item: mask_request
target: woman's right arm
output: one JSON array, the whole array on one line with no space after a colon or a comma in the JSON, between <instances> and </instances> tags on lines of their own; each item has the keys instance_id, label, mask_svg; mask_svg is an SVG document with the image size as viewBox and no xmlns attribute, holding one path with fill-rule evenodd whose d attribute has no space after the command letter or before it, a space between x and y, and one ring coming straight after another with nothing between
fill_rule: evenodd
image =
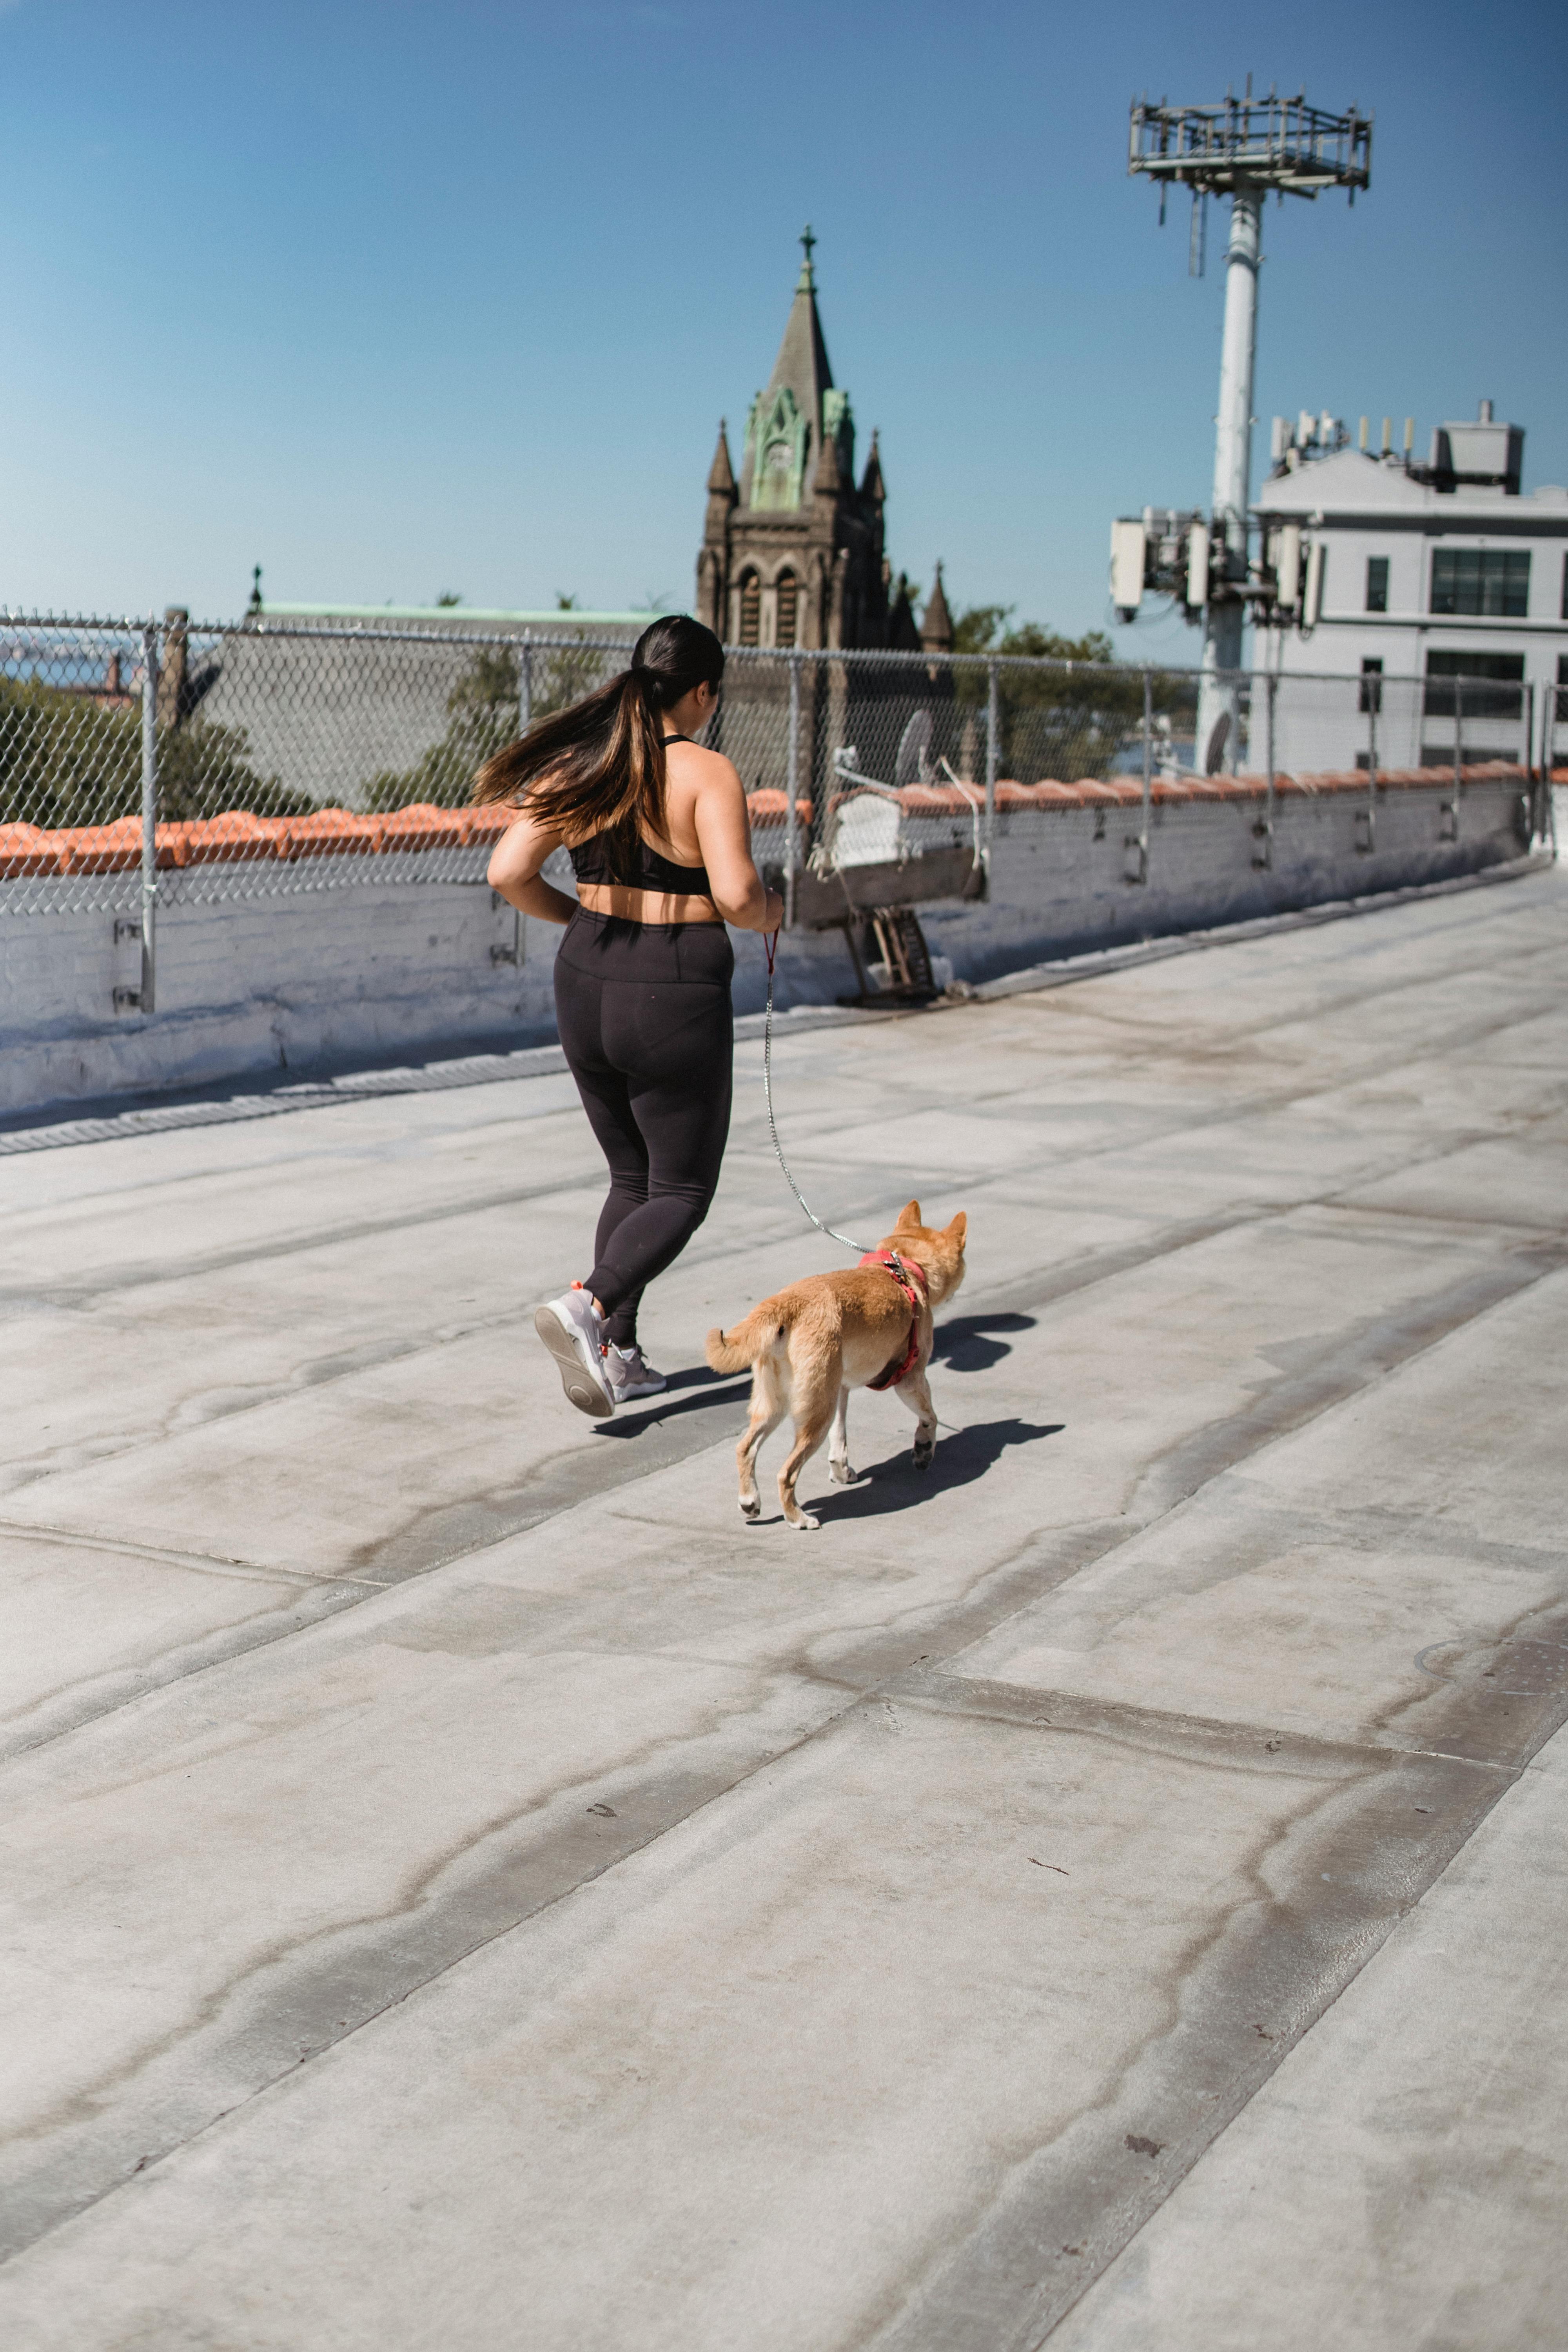
<instances>
[{"instance_id":1,"label":"woman's right arm","mask_svg":"<svg viewBox=\"0 0 1568 2352\"><path fill-rule=\"evenodd\" d=\"M562 845L561 835L524 814L510 826L495 846L486 876L489 886L521 913L562 925L570 922L579 902L543 880L541 869L552 853Z\"/></svg>"},{"instance_id":2,"label":"woman's right arm","mask_svg":"<svg viewBox=\"0 0 1568 2352\"><path fill-rule=\"evenodd\" d=\"M744 789L734 765L718 753L705 754L706 772L696 800L693 820L710 883L710 895L720 914L734 928L768 932L782 927L784 907L780 892L765 889L752 858Z\"/></svg>"}]
</instances>

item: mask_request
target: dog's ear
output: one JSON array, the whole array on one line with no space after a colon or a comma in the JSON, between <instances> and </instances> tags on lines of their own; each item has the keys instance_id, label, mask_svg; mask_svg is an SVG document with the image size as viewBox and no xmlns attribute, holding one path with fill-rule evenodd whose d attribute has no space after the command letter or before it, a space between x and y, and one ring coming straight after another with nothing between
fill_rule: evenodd
<instances>
[{"instance_id":1,"label":"dog's ear","mask_svg":"<svg viewBox=\"0 0 1568 2352\"><path fill-rule=\"evenodd\" d=\"M921 1223L921 1207L918 1200L911 1199L900 1213L896 1222L897 1227L919 1227Z\"/></svg>"},{"instance_id":2,"label":"dog's ear","mask_svg":"<svg viewBox=\"0 0 1568 2352\"><path fill-rule=\"evenodd\" d=\"M966 1234L966 1213L961 1211L951 1221L946 1232L953 1237L960 1251L963 1250Z\"/></svg>"}]
</instances>

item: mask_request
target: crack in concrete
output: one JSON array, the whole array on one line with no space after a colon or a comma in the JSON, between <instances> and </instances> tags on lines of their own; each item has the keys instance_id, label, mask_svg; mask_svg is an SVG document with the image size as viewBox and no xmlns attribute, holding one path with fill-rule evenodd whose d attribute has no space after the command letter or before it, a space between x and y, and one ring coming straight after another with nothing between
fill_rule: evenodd
<instances>
[{"instance_id":1,"label":"crack in concrete","mask_svg":"<svg viewBox=\"0 0 1568 2352\"><path fill-rule=\"evenodd\" d=\"M1300 1734L1269 1734L1281 1744L1270 1750L1259 1727L1235 1725L936 1675L912 1676L904 1669L831 1706L811 1728L721 1776L664 1770L647 1794L650 1815L603 1844L595 1842L610 1824L564 1823L558 1846L498 1857L475 1911L438 1897L433 1910L439 1940L474 1931L488 1900L484 1931L445 1958L426 1948L420 1984L431 1981L479 1945L509 1930L727 1794L761 1769L871 1702L1008 1710L1005 1718L1037 1733L1092 1730L1102 1737L1159 1742L1224 1769L1302 1773L1316 1782L1331 1775L1322 1805L1332 1808L1332 1760L1349 1774L1362 1803L1391 1812L1394 1791L1417 1790L1434 1800L1433 1826L1419 1832L1391 1827L1371 1870L1365 1818L1322 1834L1324 1855L1351 1854L1368 1885L1321 1895L1300 1855L1294 1873L1301 1898L1292 1937L1282 1936L1279 1918L1240 1920L1258 1907L1250 1902L1227 1913L1210 1937L1205 1981L1194 1989L1185 1978L1177 2021L1148 2043L1125 2071L1113 2098L1040 2152L1001 2200L992 2200L978 2229L955 2232L914 2304L873 2339L888 2350L941 2346L943 2352L1037 2344L1142 2224L1292 2044L1347 1984L1392 1929L1399 1910L1428 1885L1521 1769L1468 1757L1314 1741ZM1534 1250L1468 1278L1405 1315L1373 1319L1308 1376L1281 1379L1258 1402L1220 1426L1234 1451L1215 1465L1194 1440L1189 1458L1173 1448L1162 1475L1194 1480L1191 1492L1283 1432L1263 1409L1270 1398L1280 1400L1293 1429L1432 1345L1470 1317L1480 1314L1563 1263L1563 1253ZM386 1954L368 1950L376 1932L394 1936L406 1926L402 1911L375 1916L379 1927L368 1935L363 1923L337 1923L329 1934L359 1939L357 1950L322 1961L313 1992L301 2008L299 1985L279 1995L232 2051L227 2103L169 2141L172 2151L268 2087L255 2079L254 2065L270 2050L273 2081L357 2028L343 2015L301 2049L301 2027L342 2008L356 1985L375 2003L360 2023L416 1989L387 1993ZM135 2166L125 2167L60 2208L61 2179L35 2176L36 2186L55 2215L28 2229L8 2252L114 2189ZM1237 2011L1249 2014L1267 1994L1278 2006L1258 2011L1285 2021L1261 2057L1256 2042L1237 2058L1232 2046ZM1186 1237L1131 1255L1132 1264L1278 1213L1255 1209L1187 1229ZM1111 1549L1138 1529L1122 1521L1069 1534L1067 1543ZM690 1439L671 1458L703 1450L708 1416L733 1409L729 1398L695 1412ZM1102 1254L1081 1262L1078 1289L1126 1269ZM1063 2241L1080 2239L1083 2251L1066 2273L1047 2242L1059 2229ZM1029 1305L1065 1294L1060 1268L1042 1273L1043 1294ZM1219 2086L1200 2095L1215 2112L1194 2116L1193 2072ZM532 1805L478 1835L498 1839L539 1810ZM212 1998L232 2002L242 1987L257 1988L253 1968ZM644 1456L629 1466L624 1484L665 1464ZM483 1534L442 1557L458 1557L500 1538ZM987 1303L1016 1308L1020 1291L1013 1286ZM1134 2140L1170 2158L1154 2171ZM956 1625L946 1654L974 1637ZM603 1470L592 1446L571 1458ZM1116 2132L1128 2121L1140 2127L1116 2148ZM363 1588L345 1586L345 1607L365 1595ZM1323 1384L1335 1361L1346 1385ZM189 2035L182 2032L170 2045L188 2053ZM1171 1507L1154 1495L1150 1519ZM605 1479L595 1475L589 1491L605 1492ZM1262 1760L1246 1747L1260 1741ZM534 1890L521 1903L525 1878ZM1073 2220L1087 2198L1084 2221Z\"/></svg>"},{"instance_id":2,"label":"crack in concrete","mask_svg":"<svg viewBox=\"0 0 1568 2352\"><path fill-rule=\"evenodd\" d=\"M163 1265L132 1265L120 1273L100 1276L89 1283L25 1290L0 1284L0 1301L16 1307L36 1303L53 1307L68 1306L109 1293L226 1270L265 1257L300 1254L359 1239L408 1229L410 1225L459 1218L546 1197L563 1190L559 1177L545 1186L508 1188L412 1213L346 1223L337 1227L271 1240L253 1247L209 1254L184 1261L176 1271ZM1243 1097L1234 1106L1170 1128L1155 1128L1139 1140L1154 1141L1305 1100L1410 1066L1404 1049L1329 1086L1303 1089L1278 1089ZM1449 1048L1481 1042L1503 1029L1556 1009L1559 993L1544 990L1536 1004L1526 1007L1514 999L1503 1013L1448 1031L1446 1041ZM1304 1016L1299 1012L1235 1029L1215 1048L1215 1059L1229 1055L1241 1042L1300 1024ZM1481 964L1465 963L1437 972L1436 982L1460 979L1478 970L1495 980L1500 963L1543 951L1534 948ZM1415 982L1390 982L1374 991L1379 1002L1415 989L1428 995L1435 982L1430 974ZM1128 1147L1125 1136L1115 1143L1074 1154L1066 1164L1103 1156L1106 1150ZM1364 1010L1368 1000L1363 989L1335 1002L1338 1009ZM1160 1062L1161 1047L1153 1044L1145 1056L1134 1057L1134 1066ZM873 1023L911 1016L868 1014ZM1089 1008L1090 1017L1108 1018L1101 1007ZM557 1117L574 1117L574 1106L564 1106ZM1311 1018L1322 1018L1321 1004L1313 1006Z\"/></svg>"},{"instance_id":3,"label":"crack in concrete","mask_svg":"<svg viewBox=\"0 0 1568 2352\"><path fill-rule=\"evenodd\" d=\"M693 1456L733 1433L744 1387L731 1383L708 1404L692 1404L674 1425L667 1416L610 1425L633 1432L618 1459L593 1441L547 1458L520 1488L435 1508L359 1555L350 1571L327 1584L318 1615L334 1614L377 1591L488 1549L554 1517ZM1161 1513L1158 1508L1037 1538L994 1566L963 1609L942 1615L965 1645L1138 1533ZM1252 1207L1234 1213L1184 1222L1144 1240L1099 1251L964 1300L966 1313L1037 1308L1247 1224L1266 1223L1279 1213ZM1252 1408L1219 1425L1226 1434L1208 1475L1214 1475L1380 1376L1403 1356L1364 1362L1357 1378L1337 1386L1331 1360L1308 1381L1281 1379ZM288 1637L298 1629L279 1613L276 1622L258 1620L250 1639L237 1628L179 1654L192 1662L166 1674L153 1666L124 1677L106 1705L62 1714L60 1733L42 1729L16 1748L0 1747L0 1759L83 1727L168 1685ZM902 1656L927 1620L918 1610L910 1622L889 1628L840 1655L836 1672L845 1674L858 1658L874 1674L889 1648ZM1480 1276L1482 1311L1552 1268L1549 1265L1493 1291ZM1418 1318L1406 1318L1413 1354L1427 1344ZM1267 1409L1271 1396L1286 1398L1288 1417L1275 1424ZM1439 1338L1463 1319L1450 1314L1431 1338ZM1205 1433L1186 1444L1200 1449Z\"/></svg>"},{"instance_id":4,"label":"crack in concrete","mask_svg":"<svg viewBox=\"0 0 1568 2352\"><path fill-rule=\"evenodd\" d=\"M1336 1334L1313 1370L1267 1384L1256 1402L1196 1432L1152 1460L1138 1480L1130 1510L1146 1523L1163 1515L1222 1472L1357 1392L1568 1263L1568 1245L1532 1244L1398 1311L1370 1318L1346 1339Z\"/></svg>"},{"instance_id":5,"label":"crack in concrete","mask_svg":"<svg viewBox=\"0 0 1568 2352\"><path fill-rule=\"evenodd\" d=\"M744 1721L729 1717L695 1738L655 1738L639 1754L678 1745L686 1754L711 1740L729 1752L707 1772L685 1759L646 1781L634 1779L638 1754L583 1776L478 1828L450 1853L421 1871L404 1897L363 1921L335 1921L302 1944L282 1944L205 1997L195 2016L119 2070L74 2095L65 2111L80 2127L52 2130L53 2147L26 2171L14 2170L0 2223L0 2263L5 2262L159 2160L203 2136L226 2116L490 1943L597 1878L810 1739L858 1702L833 1696L806 1730L746 1743ZM530 1841L506 1837L550 1811L563 1813L588 1789L618 1799L613 1817L582 1811ZM454 1893L421 1909L426 1891L487 1842L502 1849ZM238 2003L249 2012L207 2056L208 2082L193 2081L193 2042ZM122 2102L101 2126L98 2111L105 2091L130 2081L151 2084L141 2102ZM21 2138L37 2141L50 2132L44 2118ZM155 2074L160 2058L170 2079L166 2086ZM284 1979L268 1988L269 1969Z\"/></svg>"},{"instance_id":6,"label":"crack in concrete","mask_svg":"<svg viewBox=\"0 0 1568 2352\"><path fill-rule=\"evenodd\" d=\"M289 1374L271 1381L199 1391L184 1398L160 1419L134 1431L104 1434L86 1444L77 1442L40 1454L18 1456L0 1469L0 1492L11 1496L40 1482L107 1461L122 1460L202 1428L296 1398L311 1391L453 1345L490 1331L515 1327L519 1311L510 1308L465 1323L444 1325L411 1337L385 1338L298 1364Z\"/></svg>"},{"instance_id":7,"label":"crack in concrete","mask_svg":"<svg viewBox=\"0 0 1568 2352\"><path fill-rule=\"evenodd\" d=\"M1323 1745L1322 1756L1342 1759L1297 1815L1263 1833L1239 1864L1258 1891L1223 1912L1201 1958L1180 1975L1173 2022L1146 2034L1120 2067L1105 2095L1016 2162L988 2200L950 2231L894 2315L863 2331L857 2342L878 2352L1034 2352L1389 1937L1401 1917L1433 1884L1519 1774L1460 1759ZM1300 1768L1300 1735L1283 1735L1280 1754L1269 1756L1258 1733L1225 1725L1213 1727L1214 1763L1250 1770ZM1173 1745L1205 1744L1212 1734L1186 1718ZM953 1700L991 1713L993 1685ZM1261 1751L1245 1759L1237 1747L1251 1738ZM1268 1864L1286 1883L1279 1892L1263 1875Z\"/></svg>"},{"instance_id":8,"label":"crack in concrete","mask_svg":"<svg viewBox=\"0 0 1568 2352\"><path fill-rule=\"evenodd\" d=\"M284 1604L173 1648L150 1663L113 1671L47 1695L0 1731L0 1766L100 1722L167 1688L288 1639L370 1598L364 1587L336 1580L323 1581Z\"/></svg>"},{"instance_id":9,"label":"crack in concrete","mask_svg":"<svg viewBox=\"0 0 1568 2352\"><path fill-rule=\"evenodd\" d=\"M68 1307L140 1288L198 1279L242 1266L313 1252L518 1206L578 1189L583 1179L557 1173L547 1182L531 1186L512 1185L379 1217L362 1218L263 1238L242 1246L183 1256L177 1264L130 1260L117 1269L105 1269L80 1282L28 1288L0 1285L0 1304L17 1313L32 1307ZM563 1109L562 1118L581 1116L574 1109Z\"/></svg>"},{"instance_id":10,"label":"crack in concrete","mask_svg":"<svg viewBox=\"0 0 1568 2352\"><path fill-rule=\"evenodd\" d=\"M89 2182L82 2179L82 2156L76 2149L39 2167L16 2205L17 2236L0 2238L0 2261L110 2192L148 2162L184 2146L300 2063L326 2050L424 1983L430 1982L483 1943L510 1931L585 1881L583 1873L563 1874L545 1892L520 1906L514 1887L520 1872L527 1881L535 1868L534 1856L509 1854L499 1867L502 1886L513 1890L498 1915L488 1913L481 1933L465 1906L442 1906L432 1932L440 1950L434 1953L422 1944L417 1953L362 1949L349 1955L343 1969L329 1972L324 1982L334 1996L324 2006L348 2011L300 2039L303 1995L300 1987L292 1984L280 2000L276 2016L255 2019L247 2040L255 2062L268 2048L277 2063L251 2072L247 2084L233 2084L235 2095L215 2106L210 2100L201 2120L184 2106L181 2128L165 2133L165 2145L150 2151L146 2144L152 2128L146 2117L116 2116L110 2136L115 2144L111 2152L100 2138ZM1467 1772L1475 1777L1470 1786L1490 1785L1490 1794L1472 1797L1463 1828L1442 1851L1442 1858L1419 1883L1427 1885L1521 1767L1484 1763L1470 1758L1371 1748L1318 1740L1299 1733L1266 1734L1260 1727L1223 1723L1053 1693L1023 1692L1011 1685L973 1682L931 1673L932 1653L921 1661L928 1669L921 1676L908 1663L871 1688L838 1694L839 1703L826 1707L810 1730L784 1743L771 1742L739 1770L724 1773L721 1785L691 1782L679 1769L672 1777L677 1797L669 1802L671 1776L666 1776L664 1803L657 1790L645 1793L658 1822L627 1851L634 1851L724 1796L783 1754L808 1744L858 1707L901 1699L928 1706L947 1700L973 1712L977 1707L1037 1731L1090 1730L1122 1740L1161 1741L1188 1760L1199 1754L1223 1769L1236 1769L1247 1742L1262 1752L1265 1769L1281 1759L1276 1769L1300 1772L1307 1759L1353 1765L1358 1771L1379 1767L1379 1778L1417 1770L1432 1774ZM1196 2134L1184 2108L1168 2126L1168 2145L1178 2151L1180 2169L1167 2169L1162 2197L1257 2088L1289 2044L1349 1981L1394 1926L1395 1914L1388 1912L1379 1927L1376 1918L1363 1921L1328 1975L1330 1988L1291 2035L1281 2032L1270 2046L1271 2061L1232 2085L1234 2095ZM1081 2271L1075 2257L1070 2300L1075 2300L1159 2202L1107 2207L1100 2191L1106 2162L1116 2163L1115 2152L1098 2142L1082 2178L1093 2189L1084 2221L1063 2224L1063 2243L1075 2236L1099 2248L1092 2268L1086 2256ZM975 2265L965 2248L966 2281L956 2299L942 2294L942 2315L933 2334L921 2315L917 2332L886 2334L886 2352L898 2352L901 2346L941 2347L941 2352L958 2352L969 2341L981 2352L981 2340L953 2333L960 2312L976 2308ZM1029 2234L1035 2265L1029 2290L1031 2310L1040 2305L1038 2253L1032 2221ZM250 1984L256 1972L251 1969L223 1989L223 2001L233 2000L241 1984ZM1413 1354L1429 1343L1418 1324L1405 1326ZM1442 1823L1435 1803L1423 1838L1429 1843L1438 1840ZM995 2281L999 2266L988 2252L979 2261L979 2274ZM170 2047L189 2056L189 2029L172 2036ZM1234 2000L1228 1992L1212 2004L1219 2016L1234 2015ZM964 1644L974 1637L969 1628L954 1625L947 1630ZM978 2235L994 2234L997 2209L994 2206ZM582 1832L574 1823L567 1835L571 1852L576 1854ZM617 1852L586 1874L592 1877L625 1856ZM355 1981L365 1988L364 1999L357 2004L348 1994ZM1032 2215L1039 2200L1032 2185L1025 2196ZM1047 2324L1053 2326L1069 2304L1062 2300ZM1310 1942L1315 1914L1310 1912L1302 1931ZM1119 2231L1107 2219L1121 2211L1126 2226ZM962 1643L952 1637L942 1646L950 1656ZM1166 2085L1166 2105L1175 2105L1175 2090ZM637 1818L636 1804L627 1804L625 1818ZM1450 1316L1434 1339L1455 1327ZM1005 2339L994 2334L986 2339L985 2349ZM1331 1393L1319 1411L1341 1400ZM1267 1954L1269 1968L1276 1966L1277 1953ZM1256 1755L1248 1759L1248 1769L1258 1769ZM388 1992L389 1971L398 1990ZM1321 1964L1308 1982L1323 1977ZM1496 1302L1489 1296L1474 1311ZM1272 1751L1267 1743L1271 1737L1280 1744ZM938 2291L932 2286L925 2299L928 2304ZM1102 1547L1110 1549L1117 1538L1114 1535ZM135 2161L129 2160L132 2144L136 2146ZM1131 1530L1120 1527L1121 1540ZM1147 2116L1147 2100L1138 2113Z\"/></svg>"}]
</instances>

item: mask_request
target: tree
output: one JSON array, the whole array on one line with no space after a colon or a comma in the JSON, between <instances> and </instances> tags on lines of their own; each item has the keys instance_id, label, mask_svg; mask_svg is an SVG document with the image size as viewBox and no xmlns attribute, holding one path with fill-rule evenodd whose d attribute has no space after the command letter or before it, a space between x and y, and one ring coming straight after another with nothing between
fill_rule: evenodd
<instances>
[{"instance_id":1,"label":"tree","mask_svg":"<svg viewBox=\"0 0 1568 2352\"><path fill-rule=\"evenodd\" d=\"M1142 715L1142 681L1136 673L1113 666L1113 647L1105 633L1092 630L1074 639L1033 622L1014 623L1012 605L994 604L966 606L953 621L954 699L976 724L990 690L986 656L1029 659L1052 665L1039 669L1000 668L998 681L998 772L1027 782L1047 778L1068 782L1105 773Z\"/></svg>"},{"instance_id":2,"label":"tree","mask_svg":"<svg viewBox=\"0 0 1568 2352\"><path fill-rule=\"evenodd\" d=\"M140 813L142 723L140 709L102 704L89 695L28 678L0 681L0 821L31 823L50 829L99 824ZM308 794L285 791L276 777L264 778L250 765L247 730L195 719L174 728L160 728L158 738L158 814L163 821L205 818L237 809L270 815L306 814L316 804Z\"/></svg>"},{"instance_id":3,"label":"tree","mask_svg":"<svg viewBox=\"0 0 1568 2352\"><path fill-rule=\"evenodd\" d=\"M517 656L510 646L479 646L447 698L447 726L444 735L408 772L380 772L366 785L363 804L369 811L384 811L420 803L459 807L471 803L474 772L491 754L517 738L520 723L520 677Z\"/></svg>"}]
</instances>

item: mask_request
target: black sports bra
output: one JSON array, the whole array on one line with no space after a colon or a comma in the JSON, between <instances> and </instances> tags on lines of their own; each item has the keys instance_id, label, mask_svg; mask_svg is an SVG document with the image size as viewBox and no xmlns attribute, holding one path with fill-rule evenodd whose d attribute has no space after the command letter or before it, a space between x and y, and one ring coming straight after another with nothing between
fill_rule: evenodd
<instances>
[{"instance_id":1,"label":"black sports bra","mask_svg":"<svg viewBox=\"0 0 1568 2352\"><path fill-rule=\"evenodd\" d=\"M606 837L601 834L574 845L569 851L575 877L579 883L613 887L627 887L678 896L711 897L707 867L679 866L639 837L631 875L618 877L611 873ZM663 739L665 745L692 739L679 735Z\"/></svg>"}]
</instances>

